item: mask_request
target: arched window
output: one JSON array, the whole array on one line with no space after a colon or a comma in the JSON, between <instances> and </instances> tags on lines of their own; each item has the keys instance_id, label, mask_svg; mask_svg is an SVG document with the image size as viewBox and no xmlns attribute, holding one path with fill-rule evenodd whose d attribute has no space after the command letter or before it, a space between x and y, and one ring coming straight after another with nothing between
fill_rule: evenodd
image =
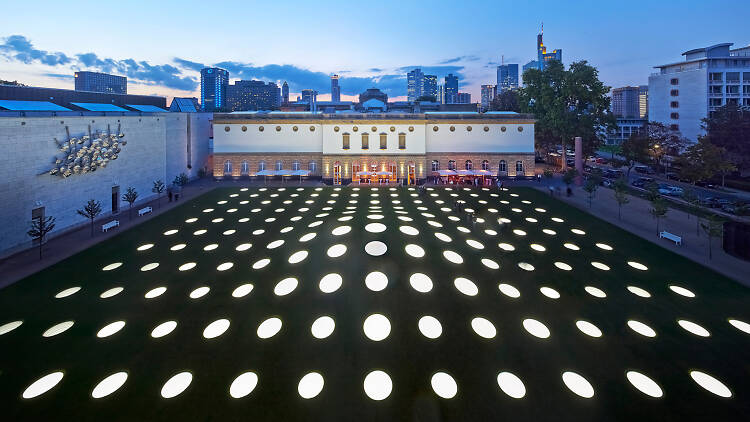
<instances>
[{"instance_id":1,"label":"arched window","mask_svg":"<svg viewBox=\"0 0 750 422\"><path fill-rule=\"evenodd\" d=\"M276 161L275 166L275 170L278 171L282 170L283 169L283 165L282 161L278 160L280 161Z\"/></svg>"},{"instance_id":2,"label":"arched window","mask_svg":"<svg viewBox=\"0 0 750 422\"><path fill-rule=\"evenodd\" d=\"M380 149L385 150L383 149L387 149L387 134L385 133L381 133L380 136Z\"/></svg>"},{"instance_id":3,"label":"arched window","mask_svg":"<svg viewBox=\"0 0 750 422\"><path fill-rule=\"evenodd\" d=\"M249 163L245 160L243 160L241 164L241 175L248 175L249 173Z\"/></svg>"},{"instance_id":4,"label":"arched window","mask_svg":"<svg viewBox=\"0 0 750 422\"><path fill-rule=\"evenodd\" d=\"M343 140L342 147L342 148L346 150L350 149L350 134L348 133L344 133L342 136L342 142Z\"/></svg>"},{"instance_id":5,"label":"arched window","mask_svg":"<svg viewBox=\"0 0 750 422\"><path fill-rule=\"evenodd\" d=\"M482 170L490 170L490 165L488 160L483 160L481 166Z\"/></svg>"},{"instance_id":6,"label":"arched window","mask_svg":"<svg viewBox=\"0 0 750 422\"><path fill-rule=\"evenodd\" d=\"M507 164L505 160L501 160L499 163L499 172L507 172Z\"/></svg>"},{"instance_id":7,"label":"arched window","mask_svg":"<svg viewBox=\"0 0 750 422\"><path fill-rule=\"evenodd\" d=\"M524 174L524 169L523 162L521 161L516 161L516 173Z\"/></svg>"},{"instance_id":8,"label":"arched window","mask_svg":"<svg viewBox=\"0 0 750 422\"><path fill-rule=\"evenodd\" d=\"M265 161L259 161L258 166L258 171L264 171L266 169L266 165Z\"/></svg>"},{"instance_id":9,"label":"arched window","mask_svg":"<svg viewBox=\"0 0 750 422\"><path fill-rule=\"evenodd\" d=\"M439 161L437 160L432 160L431 169L434 173L435 172L440 170Z\"/></svg>"},{"instance_id":10,"label":"arched window","mask_svg":"<svg viewBox=\"0 0 750 422\"><path fill-rule=\"evenodd\" d=\"M406 134L404 133L399 133L398 138L399 145L399 149L406 149Z\"/></svg>"},{"instance_id":11,"label":"arched window","mask_svg":"<svg viewBox=\"0 0 750 422\"><path fill-rule=\"evenodd\" d=\"M455 160L449 160L448 165L448 169L451 170L455 170L456 168L456 164Z\"/></svg>"},{"instance_id":12,"label":"arched window","mask_svg":"<svg viewBox=\"0 0 750 422\"><path fill-rule=\"evenodd\" d=\"M231 175L232 171L232 163L230 160L226 160L224 164L224 174L227 175Z\"/></svg>"},{"instance_id":13,"label":"arched window","mask_svg":"<svg viewBox=\"0 0 750 422\"><path fill-rule=\"evenodd\" d=\"M361 136L361 148L364 149L369 149L369 134L365 132L363 132Z\"/></svg>"},{"instance_id":14,"label":"arched window","mask_svg":"<svg viewBox=\"0 0 750 422\"><path fill-rule=\"evenodd\" d=\"M355 177L357 176L357 173L361 172L361 166L359 162L353 162L352 165L352 176Z\"/></svg>"},{"instance_id":15,"label":"arched window","mask_svg":"<svg viewBox=\"0 0 750 422\"><path fill-rule=\"evenodd\" d=\"M465 165L465 169L468 170L472 170L473 168L473 164L471 160L466 160Z\"/></svg>"},{"instance_id":16,"label":"arched window","mask_svg":"<svg viewBox=\"0 0 750 422\"><path fill-rule=\"evenodd\" d=\"M300 162L298 161L294 161L292 164L292 170L295 171L299 171L300 169Z\"/></svg>"},{"instance_id":17,"label":"arched window","mask_svg":"<svg viewBox=\"0 0 750 422\"><path fill-rule=\"evenodd\" d=\"M316 168L317 166L315 161L310 161L308 165L308 169L311 173L315 173L316 172Z\"/></svg>"},{"instance_id":18,"label":"arched window","mask_svg":"<svg viewBox=\"0 0 750 422\"><path fill-rule=\"evenodd\" d=\"M377 163L375 162L371 162L369 166L369 171L372 172L376 172L378 171L377 167Z\"/></svg>"}]
</instances>

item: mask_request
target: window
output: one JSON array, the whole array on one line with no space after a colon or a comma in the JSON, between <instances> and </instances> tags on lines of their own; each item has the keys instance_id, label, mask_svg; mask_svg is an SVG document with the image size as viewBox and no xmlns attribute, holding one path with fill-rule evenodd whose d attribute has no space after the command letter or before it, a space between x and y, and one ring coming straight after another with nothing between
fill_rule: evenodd
<instances>
[{"instance_id":1,"label":"window","mask_svg":"<svg viewBox=\"0 0 750 422\"><path fill-rule=\"evenodd\" d=\"M489 127L488 126L484 126L483 130L486 132L490 131L489 130Z\"/></svg>"},{"instance_id":2,"label":"window","mask_svg":"<svg viewBox=\"0 0 750 422\"><path fill-rule=\"evenodd\" d=\"M358 127L356 126L355 126L352 128L353 132L357 132L358 131Z\"/></svg>"},{"instance_id":3,"label":"window","mask_svg":"<svg viewBox=\"0 0 750 422\"><path fill-rule=\"evenodd\" d=\"M465 169L468 170L472 170L473 166L473 165L471 160L466 160L465 163Z\"/></svg>"},{"instance_id":4,"label":"window","mask_svg":"<svg viewBox=\"0 0 750 422\"><path fill-rule=\"evenodd\" d=\"M434 132L437 132L439 130L438 127L439 126L433 126L433 128L432 128Z\"/></svg>"},{"instance_id":5,"label":"window","mask_svg":"<svg viewBox=\"0 0 750 422\"><path fill-rule=\"evenodd\" d=\"M412 126L411 126L408 128L409 132L413 132L414 131L414 127ZM747 75L750 77L750 74ZM750 80L749 78L748 80Z\"/></svg>"},{"instance_id":6,"label":"window","mask_svg":"<svg viewBox=\"0 0 750 422\"><path fill-rule=\"evenodd\" d=\"M399 133L398 138L399 145L398 148L404 150L402 149L406 149L406 134L404 133Z\"/></svg>"},{"instance_id":7,"label":"window","mask_svg":"<svg viewBox=\"0 0 750 422\"><path fill-rule=\"evenodd\" d=\"M241 128L242 132L246 132L247 131L247 127L246 126L242 126Z\"/></svg>"},{"instance_id":8,"label":"window","mask_svg":"<svg viewBox=\"0 0 750 422\"><path fill-rule=\"evenodd\" d=\"M490 169L489 161L487 160L483 160L481 165L481 169L484 170L489 171Z\"/></svg>"},{"instance_id":9,"label":"window","mask_svg":"<svg viewBox=\"0 0 750 422\"><path fill-rule=\"evenodd\" d=\"M518 132L522 132L523 131L523 127L522 126L518 126L517 128Z\"/></svg>"},{"instance_id":10,"label":"window","mask_svg":"<svg viewBox=\"0 0 750 422\"><path fill-rule=\"evenodd\" d=\"M743 82L748 83L750 83L750 72L743 72Z\"/></svg>"},{"instance_id":11,"label":"window","mask_svg":"<svg viewBox=\"0 0 750 422\"><path fill-rule=\"evenodd\" d=\"M361 148L364 149L369 149L369 134L367 133L362 133L361 142Z\"/></svg>"},{"instance_id":12,"label":"window","mask_svg":"<svg viewBox=\"0 0 750 422\"><path fill-rule=\"evenodd\" d=\"M516 161L516 173L519 174L523 174L524 172L524 166L522 161Z\"/></svg>"},{"instance_id":13,"label":"window","mask_svg":"<svg viewBox=\"0 0 750 422\"><path fill-rule=\"evenodd\" d=\"M356 163L352 163L352 174L353 176L357 176L357 172L358 174L361 170L360 164L355 162Z\"/></svg>"},{"instance_id":14,"label":"window","mask_svg":"<svg viewBox=\"0 0 750 422\"><path fill-rule=\"evenodd\" d=\"M431 171L435 172L440 170L439 161L437 160L432 160L431 167Z\"/></svg>"},{"instance_id":15,"label":"window","mask_svg":"<svg viewBox=\"0 0 750 422\"><path fill-rule=\"evenodd\" d=\"M334 127L334 132L339 132L340 128L337 126Z\"/></svg>"},{"instance_id":16,"label":"window","mask_svg":"<svg viewBox=\"0 0 750 422\"><path fill-rule=\"evenodd\" d=\"M258 164L258 171L264 171L266 169L266 165L265 161L260 161Z\"/></svg>"},{"instance_id":17,"label":"window","mask_svg":"<svg viewBox=\"0 0 750 422\"><path fill-rule=\"evenodd\" d=\"M709 80L712 81L720 82L723 80L722 73L718 72L720 73L709 73Z\"/></svg>"},{"instance_id":18,"label":"window","mask_svg":"<svg viewBox=\"0 0 750 422\"><path fill-rule=\"evenodd\" d=\"M673 112L674 113L670 113L670 118L673 119L679 119L679 113Z\"/></svg>"},{"instance_id":19,"label":"window","mask_svg":"<svg viewBox=\"0 0 750 422\"><path fill-rule=\"evenodd\" d=\"M227 175L231 175L232 171L232 164L230 160L226 160L224 164L224 174Z\"/></svg>"},{"instance_id":20,"label":"window","mask_svg":"<svg viewBox=\"0 0 750 422\"><path fill-rule=\"evenodd\" d=\"M729 105L738 105L738 99L736 98L729 98L731 99L726 99L726 104Z\"/></svg>"},{"instance_id":21,"label":"window","mask_svg":"<svg viewBox=\"0 0 750 422\"><path fill-rule=\"evenodd\" d=\"M675 89L674 89L670 91L670 95L673 96L678 96L679 94L679 90Z\"/></svg>"},{"instance_id":22,"label":"window","mask_svg":"<svg viewBox=\"0 0 750 422\"><path fill-rule=\"evenodd\" d=\"M371 128L371 132L376 132L377 130L378 129L374 126L372 127Z\"/></svg>"},{"instance_id":23,"label":"window","mask_svg":"<svg viewBox=\"0 0 750 422\"><path fill-rule=\"evenodd\" d=\"M740 73L738 72L727 72L726 75L726 82L729 83L729 82L738 83L740 80Z\"/></svg>"},{"instance_id":24,"label":"window","mask_svg":"<svg viewBox=\"0 0 750 422\"><path fill-rule=\"evenodd\" d=\"M243 160L241 164L241 175L248 175L249 173L249 163L245 160Z\"/></svg>"},{"instance_id":25,"label":"window","mask_svg":"<svg viewBox=\"0 0 750 422\"><path fill-rule=\"evenodd\" d=\"M456 164L455 160L449 160L448 165L448 169L451 170L455 170L456 168Z\"/></svg>"},{"instance_id":26,"label":"window","mask_svg":"<svg viewBox=\"0 0 750 422\"><path fill-rule=\"evenodd\" d=\"M721 86L710 86L709 89L709 93L721 95L722 93Z\"/></svg>"},{"instance_id":27,"label":"window","mask_svg":"<svg viewBox=\"0 0 750 422\"><path fill-rule=\"evenodd\" d=\"M670 130L675 131L679 131L679 125L675 124L671 124L670 126Z\"/></svg>"},{"instance_id":28,"label":"window","mask_svg":"<svg viewBox=\"0 0 750 422\"><path fill-rule=\"evenodd\" d=\"M455 130L455 126L450 126L449 130L452 132L456 131Z\"/></svg>"},{"instance_id":29,"label":"window","mask_svg":"<svg viewBox=\"0 0 750 422\"><path fill-rule=\"evenodd\" d=\"M502 126L501 129L502 132L506 132L506 130L507 130L505 126Z\"/></svg>"},{"instance_id":30,"label":"window","mask_svg":"<svg viewBox=\"0 0 750 422\"><path fill-rule=\"evenodd\" d=\"M726 88L726 93L729 94L739 94L739 85L727 85Z\"/></svg>"},{"instance_id":31,"label":"window","mask_svg":"<svg viewBox=\"0 0 750 422\"><path fill-rule=\"evenodd\" d=\"M673 108L678 108L679 106L679 102L677 101L674 101L670 102L670 107Z\"/></svg>"},{"instance_id":32,"label":"window","mask_svg":"<svg viewBox=\"0 0 750 422\"><path fill-rule=\"evenodd\" d=\"M507 164L505 160L501 160L499 163L499 172L507 172Z\"/></svg>"},{"instance_id":33,"label":"window","mask_svg":"<svg viewBox=\"0 0 750 422\"><path fill-rule=\"evenodd\" d=\"M282 170L283 169L283 165L282 161L278 160L280 161L276 161L275 166L275 170L278 171Z\"/></svg>"},{"instance_id":34,"label":"window","mask_svg":"<svg viewBox=\"0 0 750 422\"><path fill-rule=\"evenodd\" d=\"M744 86L743 87L743 92L744 96L746 96L750 95L750 85L746 85Z\"/></svg>"},{"instance_id":35,"label":"window","mask_svg":"<svg viewBox=\"0 0 750 422\"><path fill-rule=\"evenodd\" d=\"M308 164L308 169L311 173L315 173L317 165L315 161L310 161Z\"/></svg>"},{"instance_id":36,"label":"window","mask_svg":"<svg viewBox=\"0 0 750 422\"><path fill-rule=\"evenodd\" d=\"M385 133L381 133L380 136L380 149L383 150L387 149L387 134Z\"/></svg>"},{"instance_id":37,"label":"window","mask_svg":"<svg viewBox=\"0 0 750 422\"><path fill-rule=\"evenodd\" d=\"M276 126L275 130L278 132L282 131L281 130L281 126Z\"/></svg>"},{"instance_id":38,"label":"window","mask_svg":"<svg viewBox=\"0 0 750 422\"><path fill-rule=\"evenodd\" d=\"M258 129L261 133L262 132L264 131L264 126L259 126Z\"/></svg>"},{"instance_id":39,"label":"window","mask_svg":"<svg viewBox=\"0 0 750 422\"><path fill-rule=\"evenodd\" d=\"M720 98L713 98L709 99L709 105L712 107L720 107L722 104L722 99Z\"/></svg>"},{"instance_id":40,"label":"window","mask_svg":"<svg viewBox=\"0 0 750 422\"><path fill-rule=\"evenodd\" d=\"M670 84L673 85L678 85L679 83L679 82L678 78L674 78L670 79Z\"/></svg>"},{"instance_id":41,"label":"window","mask_svg":"<svg viewBox=\"0 0 750 422\"><path fill-rule=\"evenodd\" d=\"M229 126L225 126L224 130L226 131L224 132L228 132L230 131L230 127Z\"/></svg>"},{"instance_id":42,"label":"window","mask_svg":"<svg viewBox=\"0 0 750 422\"><path fill-rule=\"evenodd\" d=\"M313 132L315 131L315 127L314 126L310 126L309 129L312 133Z\"/></svg>"},{"instance_id":43,"label":"window","mask_svg":"<svg viewBox=\"0 0 750 422\"><path fill-rule=\"evenodd\" d=\"M396 128L393 126L391 126L390 129L391 132L395 132Z\"/></svg>"},{"instance_id":44,"label":"window","mask_svg":"<svg viewBox=\"0 0 750 422\"><path fill-rule=\"evenodd\" d=\"M470 132L471 130L472 132L472 128L471 126L467 126L466 129L466 130Z\"/></svg>"},{"instance_id":45,"label":"window","mask_svg":"<svg viewBox=\"0 0 750 422\"><path fill-rule=\"evenodd\" d=\"M294 161L292 164L292 170L295 171L299 171L300 169L300 162L298 161Z\"/></svg>"},{"instance_id":46,"label":"window","mask_svg":"<svg viewBox=\"0 0 750 422\"><path fill-rule=\"evenodd\" d=\"M298 131L298 127L297 126L293 126L293 128L292 128L294 132L297 132Z\"/></svg>"},{"instance_id":47,"label":"window","mask_svg":"<svg viewBox=\"0 0 750 422\"><path fill-rule=\"evenodd\" d=\"M342 149L348 150L349 148L350 150L350 137L349 133L344 133L342 136Z\"/></svg>"}]
</instances>

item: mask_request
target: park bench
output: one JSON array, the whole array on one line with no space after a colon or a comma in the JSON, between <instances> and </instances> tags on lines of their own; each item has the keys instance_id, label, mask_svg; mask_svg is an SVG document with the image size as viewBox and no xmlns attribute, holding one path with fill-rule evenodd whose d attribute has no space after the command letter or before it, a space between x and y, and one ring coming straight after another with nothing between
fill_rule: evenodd
<instances>
[{"instance_id":1,"label":"park bench","mask_svg":"<svg viewBox=\"0 0 750 422\"><path fill-rule=\"evenodd\" d=\"M664 238L672 241L677 245L681 245L682 241L682 239L680 236L670 233L666 231L661 231L659 235L660 238Z\"/></svg>"},{"instance_id":2,"label":"park bench","mask_svg":"<svg viewBox=\"0 0 750 422\"><path fill-rule=\"evenodd\" d=\"M151 206L148 206L138 210L138 216L142 216L153 211Z\"/></svg>"},{"instance_id":3,"label":"park bench","mask_svg":"<svg viewBox=\"0 0 750 422\"><path fill-rule=\"evenodd\" d=\"M109 222L102 225L102 230L103 232L107 232L110 228L117 227L120 225L119 220L113 220Z\"/></svg>"}]
</instances>

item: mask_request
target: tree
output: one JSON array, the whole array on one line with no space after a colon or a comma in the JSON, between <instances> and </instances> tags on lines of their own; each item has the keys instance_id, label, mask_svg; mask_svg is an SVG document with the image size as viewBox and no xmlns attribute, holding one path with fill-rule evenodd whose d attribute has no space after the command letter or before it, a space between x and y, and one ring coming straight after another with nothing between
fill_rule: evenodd
<instances>
[{"instance_id":1,"label":"tree","mask_svg":"<svg viewBox=\"0 0 750 422\"><path fill-rule=\"evenodd\" d=\"M735 165L729 160L725 149L713 144L705 137L700 137L698 142L688 147L683 155L679 157L677 161L681 165L680 176L694 183L698 181L709 179L718 173L722 175L722 185L724 185L724 178L726 174L736 169Z\"/></svg>"},{"instance_id":2,"label":"tree","mask_svg":"<svg viewBox=\"0 0 750 422\"><path fill-rule=\"evenodd\" d=\"M129 203L129 219L132 219L132 207L133 203L137 200L138 196L138 194L134 187L133 188L132 186L127 188L126 192L122 195L122 199L127 202Z\"/></svg>"},{"instance_id":3,"label":"tree","mask_svg":"<svg viewBox=\"0 0 750 422\"><path fill-rule=\"evenodd\" d=\"M604 85L598 78L598 70L585 61L573 62L567 71L560 61L551 61L545 65L545 70L527 69L523 74L524 86L519 90L518 97L520 111L534 114L536 119L535 130L536 148L549 150L561 145L564 152L567 143L577 136L583 137L583 154L592 155L606 137L607 133L614 130L616 119L610 111L609 87ZM562 167L567 168L566 160L562 159Z\"/></svg>"},{"instance_id":4,"label":"tree","mask_svg":"<svg viewBox=\"0 0 750 422\"><path fill-rule=\"evenodd\" d=\"M543 170L543 174L545 178L549 180L553 178L554 176L554 174L552 170L548 168L546 168Z\"/></svg>"},{"instance_id":5,"label":"tree","mask_svg":"<svg viewBox=\"0 0 750 422\"><path fill-rule=\"evenodd\" d=\"M415 100L418 102L435 102L437 101L435 96L429 95L422 95Z\"/></svg>"},{"instance_id":6,"label":"tree","mask_svg":"<svg viewBox=\"0 0 750 422\"><path fill-rule=\"evenodd\" d=\"M630 202L627 193L627 179L623 178L618 178L615 182L613 186L614 193L614 197L618 205L618 220L621 220L621 210L622 206Z\"/></svg>"},{"instance_id":7,"label":"tree","mask_svg":"<svg viewBox=\"0 0 750 422\"><path fill-rule=\"evenodd\" d=\"M164 183L161 179L154 181L153 184L152 192L157 194L157 202L160 209L160 197L161 195L164 191L166 187Z\"/></svg>"},{"instance_id":8,"label":"tree","mask_svg":"<svg viewBox=\"0 0 750 422\"><path fill-rule=\"evenodd\" d=\"M101 202L97 201L91 198L84 207L85 208L77 210L78 214L86 218L90 219L91 231L91 238L94 234L94 221L97 216L102 212Z\"/></svg>"},{"instance_id":9,"label":"tree","mask_svg":"<svg viewBox=\"0 0 750 422\"><path fill-rule=\"evenodd\" d=\"M708 237L709 255L709 259L712 259L712 239L715 237L720 237L723 233L723 222L721 218L711 213L706 219L705 223L701 223L701 226Z\"/></svg>"},{"instance_id":10,"label":"tree","mask_svg":"<svg viewBox=\"0 0 750 422\"><path fill-rule=\"evenodd\" d=\"M731 162L735 164L740 171L744 171L750 168L750 110L740 108L735 104L728 104L713 112L710 117L703 119L702 127L706 132L706 137L710 143L725 149Z\"/></svg>"},{"instance_id":11,"label":"tree","mask_svg":"<svg viewBox=\"0 0 750 422\"><path fill-rule=\"evenodd\" d=\"M569 168L563 175L562 179L563 181L566 185L568 187L572 184L575 178L578 174L577 170L574 168Z\"/></svg>"},{"instance_id":12,"label":"tree","mask_svg":"<svg viewBox=\"0 0 750 422\"><path fill-rule=\"evenodd\" d=\"M47 234L54 229L55 225L55 218L51 216L46 217L33 219L30 224L30 228L26 233L35 240L38 240L39 246L39 259L42 260L42 248L44 243L44 239Z\"/></svg>"},{"instance_id":13,"label":"tree","mask_svg":"<svg viewBox=\"0 0 750 422\"><path fill-rule=\"evenodd\" d=\"M632 168L639 163L646 163L649 159L649 146L650 142L648 137L645 134L637 133L632 135L621 144L622 149L621 153L625 161L625 165L628 167L627 174L628 180Z\"/></svg>"},{"instance_id":14,"label":"tree","mask_svg":"<svg viewBox=\"0 0 750 422\"><path fill-rule=\"evenodd\" d=\"M682 199L692 206L697 208L700 203L700 198L694 189L688 189L683 192ZM699 218L696 213L696 233L699 237ZM690 219L690 212L686 212L688 220Z\"/></svg>"},{"instance_id":15,"label":"tree","mask_svg":"<svg viewBox=\"0 0 750 422\"><path fill-rule=\"evenodd\" d=\"M622 145L610 144L608 144L606 145L601 146L600 150L611 153L610 161L615 159L615 154L621 155L622 151Z\"/></svg>"},{"instance_id":16,"label":"tree","mask_svg":"<svg viewBox=\"0 0 750 422\"><path fill-rule=\"evenodd\" d=\"M189 180L187 175L184 173L180 173L178 176L177 175L173 181L173 185L183 186L187 184Z\"/></svg>"},{"instance_id":17,"label":"tree","mask_svg":"<svg viewBox=\"0 0 750 422\"><path fill-rule=\"evenodd\" d=\"M497 94L490 104L490 110L495 111L509 111L520 112L519 103L519 96L517 90L506 90Z\"/></svg>"},{"instance_id":18,"label":"tree","mask_svg":"<svg viewBox=\"0 0 750 422\"><path fill-rule=\"evenodd\" d=\"M591 175L586 181L584 185L583 190L587 192L588 196L589 207L592 208L592 202L601 181L599 177L595 175Z\"/></svg>"},{"instance_id":19,"label":"tree","mask_svg":"<svg viewBox=\"0 0 750 422\"><path fill-rule=\"evenodd\" d=\"M645 134L649 141L648 150L657 167L663 164L664 157L668 155L677 156L681 153L688 141L681 136L680 132L659 122L650 122L646 124ZM668 166L664 165L665 176L666 175Z\"/></svg>"},{"instance_id":20,"label":"tree","mask_svg":"<svg viewBox=\"0 0 750 422\"><path fill-rule=\"evenodd\" d=\"M660 220L666 216L668 210L667 201L660 196L656 196L651 202L651 208L649 211L652 216L656 219L656 232L658 237L660 230Z\"/></svg>"}]
</instances>

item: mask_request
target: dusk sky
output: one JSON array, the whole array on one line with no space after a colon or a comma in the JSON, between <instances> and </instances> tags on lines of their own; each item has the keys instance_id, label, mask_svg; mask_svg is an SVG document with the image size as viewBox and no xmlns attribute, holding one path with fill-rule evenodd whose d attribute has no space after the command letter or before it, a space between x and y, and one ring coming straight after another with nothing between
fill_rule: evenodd
<instances>
[{"instance_id":1,"label":"dusk sky","mask_svg":"<svg viewBox=\"0 0 750 422\"><path fill-rule=\"evenodd\" d=\"M339 73L343 99L350 99L370 87L378 87L395 99L406 99L406 72L417 65L441 79L449 72L460 75L460 90L472 93L472 101L479 101L480 84L496 83L496 67L504 54L506 63L524 64L536 57L535 40L543 20L545 43L549 49L562 49L564 64L584 59L600 69L600 78L609 86L646 84L654 65L683 60L682 51L728 41L738 47L750 44L746 13L739 13L738 1L632 1L626 2L496 1L465 1L289 2L224 1L220 2L170 1L93 2L72 0L63 2L5 1L0 19L0 79L17 80L28 85L72 88L74 70L101 71L128 76L128 92L171 96L199 96L200 76L196 70L207 64L229 69L231 80L250 79L290 83L293 99L302 88L318 89L322 101L330 98L329 74Z\"/></svg>"}]
</instances>

